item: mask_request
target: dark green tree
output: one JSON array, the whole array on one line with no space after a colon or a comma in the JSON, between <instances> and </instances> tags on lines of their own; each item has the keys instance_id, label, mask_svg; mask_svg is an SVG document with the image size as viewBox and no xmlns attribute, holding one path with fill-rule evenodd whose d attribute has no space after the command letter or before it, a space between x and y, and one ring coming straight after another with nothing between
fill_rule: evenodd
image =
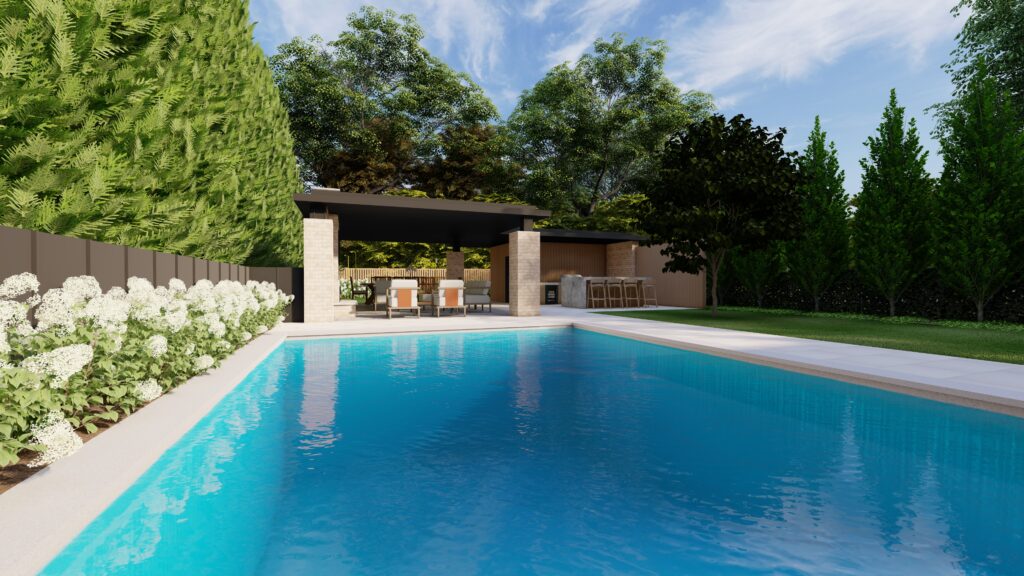
<instances>
[{"instance_id":1,"label":"dark green tree","mask_svg":"<svg viewBox=\"0 0 1024 576\"><path fill-rule=\"evenodd\" d=\"M661 157L660 168L654 184L648 191L648 204L641 222L652 244L665 244L662 254L668 257L665 270L692 273L706 270L711 278L712 310L717 314L719 273L728 255L738 249L756 251L793 237L799 232L800 175L794 154L786 152L783 147L784 130L772 133L739 114L727 121L722 115L714 115L704 120L691 124L670 138Z\"/></svg>"},{"instance_id":2,"label":"dark green tree","mask_svg":"<svg viewBox=\"0 0 1024 576\"><path fill-rule=\"evenodd\" d=\"M951 74L959 96L966 94L979 71L979 62L984 62L986 73L992 77L999 91L1008 93L1017 115L1017 122L1024 122L1024 3L1019 0L961 0L952 12L959 16L966 16L966 21L957 38L958 43L946 68Z\"/></svg>"},{"instance_id":3,"label":"dark green tree","mask_svg":"<svg viewBox=\"0 0 1024 576\"><path fill-rule=\"evenodd\" d=\"M296 264L300 258L300 215L290 197L301 189L286 116L263 53L253 40L247 2L200 3L147 0L113 3L94 0L32 1L0 2L0 159L0 224L166 251L227 262L259 264Z\"/></svg>"},{"instance_id":4,"label":"dark green tree","mask_svg":"<svg viewBox=\"0 0 1024 576\"><path fill-rule=\"evenodd\" d=\"M844 188L844 174L840 167L834 142L827 142L827 136L821 127L820 118L816 116L814 127L808 139L807 148L798 161L803 176L800 211L801 223L801 236L797 239L789 242L784 246L785 262L790 276L795 283L813 299L814 311L819 311L821 295L830 288L842 273L849 269L849 204Z\"/></svg>"},{"instance_id":5,"label":"dark green tree","mask_svg":"<svg viewBox=\"0 0 1024 576\"><path fill-rule=\"evenodd\" d=\"M655 169L654 156L661 148L667 136L694 121L707 117L713 109L710 96L697 92L682 93L664 74L666 48L664 42L639 39L628 43L620 34L609 39L596 41L592 52L583 55L575 65L564 63L553 68L532 88L524 92L508 121L511 142L510 155L525 168L521 184L523 200L561 212L589 217L601 203L621 194L637 191L644 176Z\"/></svg>"},{"instance_id":6,"label":"dark green tree","mask_svg":"<svg viewBox=\"0 0 1024 576\"><path fill-rule=\"evenodd\" d=\"M467 75L455 72L420 45L425 34L413 16L365 7L348 17L348 29L326 45L318 36L306 40L298 38L280 46L270 62L289 115L297 153L305 180L353 192L380 193L405 186L423 190L425 180L431 180L433 189L446 193L453 182L460 183L466 169L482 161L475 159L467 164L466 155L485 152L491 136L485 126L497 118L497 110L481 90ZM447 154L454 152L453 167L442 166ZM464 190L454 195L465 196Z\"/></svg>"},{"instance_id":7,"label":"dark green tree","mask_svg":"<svg viewBox=\"0 0 1024 576\"><path fill-rule=\"evenodd\" d=\"M737 249L732 255L728 263L722 268L729 278L734 280L740 284L754 297L756 306L762 307L768 287L780 276L782 269L781 247L779 243L773 243L765 247L753 250Z\"/></svg>"},{"instance_id":8,"label":"dark green tree","mask_svg":"<svg viewBox=\"0 0 1024 576\"><path fill-rule=\"evenodd\" d=\"M972 66L976 73L944 118L947 125L941 144L944 161L944 170L938 188L936 230L937 262L942 279L974 303L978 322L983 320L986 304L1024 269L1024 132L1016 127L1016 113L1009 93L999 90L996 79L988 75L986 65L981 61Z\"/></svg>"},{"instance_id":9,"label":"dark green tree","mask_svg":"<svg viewBox=\"0 0 1024 576\"><path fill-rule=\"evenodd\" d=\"M867 138L868 156L860 161L863 171L862 186L852 224L854 264L862 279L888 300L890 316L896 315L896 302L904 292L932 263L931 230L933 207L933 183L925 168L927 154L920 145L915 119L905 122L905 110L898 105L896 91L892 90L877 135Z\"/></svg>"}]
</instances>

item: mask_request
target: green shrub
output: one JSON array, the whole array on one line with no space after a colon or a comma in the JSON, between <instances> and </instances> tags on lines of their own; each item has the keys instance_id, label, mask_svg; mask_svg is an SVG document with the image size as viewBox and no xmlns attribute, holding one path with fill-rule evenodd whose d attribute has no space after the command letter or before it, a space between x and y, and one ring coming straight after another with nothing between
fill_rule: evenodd
<instances>
[{"instance_id":1,"label":"green shrub","mask_svg":"<svg viewBox=\"0 0 1024 576\"><path fill-rule=\"evenodd\" d=\"M290 197L301 189L287 118L264 55L253 39L246 1L84 0L11 0L0 5L0 224L229 262L262 265L295 265L300 259L300 215Z\"/></svg>"}]
</instances>

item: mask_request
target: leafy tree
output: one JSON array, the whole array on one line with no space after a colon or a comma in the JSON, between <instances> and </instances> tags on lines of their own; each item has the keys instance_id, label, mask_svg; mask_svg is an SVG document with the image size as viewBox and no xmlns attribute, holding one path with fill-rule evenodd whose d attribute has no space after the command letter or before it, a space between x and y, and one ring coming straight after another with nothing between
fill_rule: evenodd
<instances>
[{"instance_id":1,"label":"leafy tree","mask_svg":"<svg viewBox=\"0 0 1024 576\"><path fill-rule=\"evenodd\" d=\"M431 159L421 170L418 187L430 196L466 200L483 199L479 196L507 190L514 179L515 167L506 162L503 155L507 140L502 132L494 125L479 125L467 127L457 127L446 130L441 134L440 153Z\"/></svg>"},{"instance_id":2,"label":"leafy tree","mask_svg":"<svg viewBox=\"0 0 1024 576\"><path fill-rule=\"evenodd\" d=\"M565 63L554 67L535 86L523 93L508 122L512 147L509 154L523 166L522 194L526 201L555 210L586 216L592 215L601 202L638 189L638 180L654 169L654 156L661 148L667 136L691 122L706 117L712 109L710 96L697 92L682 93L664 74L666 47L663 42L640 39L627 43L620 34L609 40L597 40L592 53L582 55L575 66Z\"/></svg>"},{"instance_id":3,"label":"leafy tree","mask_svg":"<svg viewBox=\"0 0 1024 576\"><path fill-rule=\"evenodd\" d=\"M963 28L957 37L958 44L952 55L952 61L945 67L951 74L959 96L969 92L974 78L978 75L980 62L984 62L985 73L992 76L998 89L1008 93L1017 113L1017 122L1024 121L1024 3L1019 0L961 0L952 12L967 17Z\"/></svg>"},{"instance_id":4,"label":"leafy tree","mask_svg":"<svg viewBox=\"0 0 1024 576\"><path fill-rule=\"evenodd\" d=\"M198 3L145 0L112 3L95 0L18 0L0 3L0 185L0 224L238 263L263 264L295 263L299 260L300 216L290 196L300 190L286 116L262 51L253 41L247 2Z\"/></svg>"},{"instance_id":5,"label":"leafy tree","mask_svg":"<svg viewBox=\"0 0 1024 576\"><path fill-rule=\"evenodd\" d=\"M962 95L946 115L947 130L941 144L945 162L937 196L938 213L943 216L936 221L936 245L941 247L938 253L939 270L944 280L975 304L978 321L983 321L986 303L1024 270L1024 134L1014 123L1016 115L1009 93L1000 91L994 78L988 75L984 62L980 61L972 67L976 72Z\"/></svg>"},{"instance_id":6,"label":"leafy tree","mask_svg":"<svg viewBox=\"0 0 1024 576\"><path fill-rule=\"evenodd\" d=\"M785 260L790 276L796 284L813 298L815 312L819 311L821 296L849 266L849 224L848 201L843 186L844 174L839 165L835 144L827 141L827 136L821 127L820 118L816 116L814 127L809 137L807 148L798 161L803 177L800 208L801 236L797 239L787 243L784 248Z\"/></svg>"},{"instance_id":7,"label":"leafy tree","mask_svg":"<svg viewBox=\"0 0 1024 576\"><path fill-rule=\"evenodd\" d=\"M763 306L764 298L770 284L780 276L782 269L781 246L777 242L762 248L751 250L737 249L728 264L724 266L724 270L754 296L757 307Z\"/></svg>"},{"instance_id":8,"label":"leafy tree","mask_svg":"<svg viewBox=\"0 0 1024 576\"><path fill-rule=\"evenodd\" d=\"M584 217L575 212L559 212L553 213L552 217L540 222L539 226L545 228L556 228L580 230L591 230L642 233L641 215L645 209L647 198L643 193L624 193L609 200L600 202L589 216Z\"/></svg>"},{"instance_id":9,"label":"leafy tree","mask_svg":"<svg viewBox=\"0 0 1024 576\"><path fill-rule=\"evenodd\" d=\"M713 312L717 314L719 273L727 256L735 250L755 251L795 236L799 229L800 175L792 153L787 153L783 147L784 129L772 134L740 114L727 121L722 115L714 115L707 119L690 125L671 137L662 154L659 173L648 193L648 203L642 222L652 244L665 244L662 254L668 257L665 270L693 273L705 270L710 274Z\"/></svg>"},{"instance_id":10,"label":"leafy tree","mask_svg":"<svg viewBox=\"0 0 1024 576\"><path fill-rule=\"evenodd\" d=\"M904 119L905 110L898 105L896 93L893 89L876 136L869 137L866 143L869 149L868 157L861 160L863 170L862 189L857 199L857 208L853 220L853 236L854 264L861 277L888 300L890 316L896 315L896 301L910 285L931 263L932 181L925 169L927 154L920 144L915 121L912 117L908 125Z\"/></svg>"},{"instance_id":11,"label":"leafy tree","mask_svg":"<svg viewBox=\"0 0 1024 576\"><path fill-rule=\"evenodd\" d=\"M435 189L445 191L446 186L462 177L437 177L449 168L437 167L446 157L445 152L457 151L452 171L464 170L467 161L463 156L486 144L490 136L483 127L497 116L497 110L480 89L464 74L455 72L420 45L425 33L412 16L366 7L348 17L348 29L326 45L319 37L297 38L279 47L270 62L289 115L296 149L305 180L350 191L376 193L405 186L423 189L423 170L429 167L437 180Z\"/></svg>"}]
</instances>

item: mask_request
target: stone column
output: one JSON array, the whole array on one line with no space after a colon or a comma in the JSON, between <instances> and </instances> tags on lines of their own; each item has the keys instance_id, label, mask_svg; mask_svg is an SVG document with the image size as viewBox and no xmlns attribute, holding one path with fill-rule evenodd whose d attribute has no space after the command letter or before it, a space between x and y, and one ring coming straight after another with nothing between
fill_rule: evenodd
<instances>
[{"instance_id":1,"label":"stone column","mask_svg":"<svg viewBox=\"0 0 1024 576\"><path fill-rule=\"evenodd\" d=\"M338 216L314 214L311 218L304 218L303 252L304 300L304 322L329 322L334 320L334 306L339 300L340 290L338 252Z\"/></svg>"},{"instance_id":2,"label":"stone column","mask_svg":"<svg viewBox=\"0 0 1024 576\"><path fill-rule=\"evenodd\" d=\"M464 253L461 251L450 251L446 253L446 279L464 279Z\"/></svg>"},{"instance_id":3,"label":"stone column","mask_svg":"<svg viewBox=\"0 0 1024 576\"><path fill-rule=\"evenodd\" d=\"M535 316L540 314L540 233L532 231L517 231L509 233L509 293L508 297L510 314L514 316Z\"/></svg>"},{"instance_id":4,"label":"stone column","mask_svg":"<svg viewBox=\"0 0 1024 576\"><path fill-rule=\"evenodd\" d=\"M606 245L606 275L612 277L632 277L637 275L636 256L637 243L628 241L610 244Z\"/></svg>"}]
</instances>

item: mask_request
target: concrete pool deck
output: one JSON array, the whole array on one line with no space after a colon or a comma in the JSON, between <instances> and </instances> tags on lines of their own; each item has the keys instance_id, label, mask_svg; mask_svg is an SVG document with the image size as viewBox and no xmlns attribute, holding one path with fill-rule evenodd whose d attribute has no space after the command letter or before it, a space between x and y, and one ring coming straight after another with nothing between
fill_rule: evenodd
<instances>
[{"instance_id":1,"label":"concrete pool deck","mask_svg":"<svg viewBox=\"0 0 1024 576\"><path fill-rule=\"evenodd\" d=\"M286 339L336 337L480 330L569 327L583 329L863 384L1024 417L1024 366L771 335L612 316L556 306L545 306L538 317L510 317L505 306L495 306L493 313L476 312L463 316L382 318L365 316L349 321L314 324L283 324L248 344L208 374L190 380L87 443L81 450L31 477L0 496L0 552L4 559L4 575L36 574L41 569L159 458Z\"/></svg>"}]
</instances>

